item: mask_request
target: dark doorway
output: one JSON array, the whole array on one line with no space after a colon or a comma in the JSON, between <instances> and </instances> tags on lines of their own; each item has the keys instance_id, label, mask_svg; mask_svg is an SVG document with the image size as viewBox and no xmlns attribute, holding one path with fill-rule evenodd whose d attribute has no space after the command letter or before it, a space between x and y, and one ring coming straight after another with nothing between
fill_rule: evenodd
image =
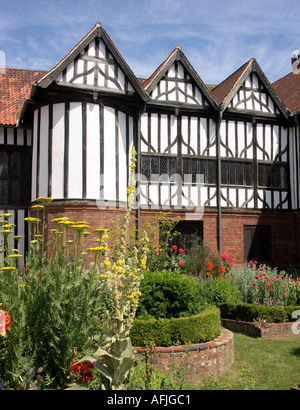
<instances>
[{"instance_id":1,"label":"dark doorway","mask_svg":"<svg viewBox=\"0 0 300 410\"><path fill-rule=\"evenodd\" d=\"M203 221L181 221L172 229L171 233L179 232L175 236L174 235L172 239L171 246L176 245L178 249L182 248L187 251L195 241L203 240Z\"/></svg>"},{"instance_id":2,"label":"dark doorway","mask_svg":"<svg viewBox=\"0 0 300 410\"><path fill-rule=\"evenodd\" d=\"M259 264L271 264L272 260L271 234L271 225L262 225L254 226L244 225L244 256L245 262L249 262L251 260L255 260Z\"/></svg>"}]
</instances>

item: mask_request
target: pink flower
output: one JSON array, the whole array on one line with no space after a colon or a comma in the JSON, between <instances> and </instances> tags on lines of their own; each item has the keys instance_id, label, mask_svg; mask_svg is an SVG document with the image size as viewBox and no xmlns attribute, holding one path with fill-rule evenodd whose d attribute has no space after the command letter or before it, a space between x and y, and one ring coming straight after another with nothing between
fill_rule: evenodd
<instances>
[{"instance_id":1,"label":"pink flower","mask_svg":"<svg viewBox=\"0 0 300 410\"><path fill-rule=\"evenodd\" d=\"M181 248L179 248L178 251L178 253L182 254L183 252L184 254L184 250Z\"/></svg>"},{"instance_id":2,"label":"pink flower","mask_svg":"<svg viewBox=\"0 0 300 410\"><path fill-rule=\"evenodd\" d=\"M172 248L173 251L176 251L177 250L177 246L175 245L173 245Z\"/></svg>"},{"instance_id":3,"label":"pink flower","mask_svg":"<svg viewBox=\"0 0 300 410\"><path fill-rule=\"evenodd\" d=\"M182 266L184 265L182 264L184 264L182 260L179 260L179 265Z\"/></svg>"}]
</instances>

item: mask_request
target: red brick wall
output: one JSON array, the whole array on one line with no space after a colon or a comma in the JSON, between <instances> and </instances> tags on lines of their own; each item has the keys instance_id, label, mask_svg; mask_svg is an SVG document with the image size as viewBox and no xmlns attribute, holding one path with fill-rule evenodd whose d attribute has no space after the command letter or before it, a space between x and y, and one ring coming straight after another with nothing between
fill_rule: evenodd
<instances>
[{"instance_id":1,"label":"red brick wall","mask_svg":"<svg viewBox=\"0 0 300 410\"><path fill-rule=\"evenodd\" d=\"M230 257L234 258L235 262L240 264L244 263L244 225L271 225L272 255L272 264L277 267L300 264L300 251L298 251L300 244L298 237L300 233L300 213L290 212L277 212L239 211L222 210L222 253L228 253ZM54 202L47 205L47 224L49 229L55 228L55 224L50 221L57 217L67 216L69 220L80 221L85 221L89 223L92 229L97 228L105 228L114 229L118 226L118 221L123 220L125 209L99 209L95 202L69 201L64 202ZM141 210L141 228L146 227L156 233L156 238L154 242L158 245L158 231L159 225L158 214L162 214L165 218L170 219L175 218L179 216L182 220L187 220L192 219L194 213L183 212L182 210L162 211L152 210ZM212 249L217 249L217 210L205 210L202 218L204 239ZM94 234L87 237L87 246L95 246L96 235ZM131 225L135 223L136 211L132 211Z\"/></svg>"}]
</instances>

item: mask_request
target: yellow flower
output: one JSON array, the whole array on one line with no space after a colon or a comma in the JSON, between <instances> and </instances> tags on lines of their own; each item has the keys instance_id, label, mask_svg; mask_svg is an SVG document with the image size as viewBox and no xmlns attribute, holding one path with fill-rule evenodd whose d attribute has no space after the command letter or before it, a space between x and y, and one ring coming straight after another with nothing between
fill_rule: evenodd
<instances>
[{"instance_id":1,"label":"yellow flower","mask_svg":"<svg viewBox=\"0 0 300 410\"><path fill-rule=\"evenodd\" d=\"M16 227L16 225L12 223L7 223L3 225L2 224L2 228L5 228Z\"/></svg>"},{"instance_id":2,"label":"yellow flower","mask_svg":"<svg viewBox=\"0 0 300 410\"><path fill-rule=\"evenodd\" d=\"M76 224L71 225L71 228L78 232L82 232L84 229L89 228L89 225L85 224L80 224L76 223Z\"/></svg>"},{"instance_id":3,"label":"yellow flower","mask_svg":"<svg viewBox=\"0 0 300 410\"><path fill-rule=\"evenodd\" d=\"M4 213L2 216L9 218L9 217L13 216L13 214L9 213Z\"/></svg>"},{"instance_id":4,"label":"yellow flower","mask_svg":"<svg viewBox=\"0 0 300 410\"><path fill-rule=\"evenodd\" d=\"M38 218L32 217L31 217L24 218L25 221L31 223L39 223L41 220Z\"/></svg>"},{"instance_id":5,"label":"yellow flower","mask_svg":"<svg viewBox=\"0 0 300 410\"><path fill-rule=\"evenodd\" d=\"M99 277L102 278L106 278L109 276L105 274L100 274Z\"/></svg>"},{"instance_id":6,"label":"yellow flower","mask_svg":"<svg viewBox=\"0 0 300 410\"><path fill-rule=\"evenodd\" d=\"M7 267L2 267L1 270L6 271L12 271L17 269L14 267L9 267L11 266Z\"/></svg>"},{"instance_id":7,"label":"yellow flower","mask_svg":"<svg viewBox=\"0 0 300 410\"><path fill-rule=\"evenodd\" d=\"M61 219L57 221L54 222L56 222L60 225L69 226L69 225L73 225L76 223L74 222L63 219ZM58 219L60 218L56 218Z\"/></svg>"},{"instance_id":8,"label":"yellow flower","mask_svg":"<svg viewBox=\"0 0 300 410\"><path fill-rule=\"evenodd\" d=\"M60 221L68 220L70 218L66 217L58 217L60 218L55 218L51 221L57 223Z\"/></svg>"},{"instance_id":9,"label":"yellow flower","mask_svg":"<svg viewBox=\"0 0 300 410\"><path fill-rule=\"evenodd\" d=\"M10 258L15 259L13 258L17 259L22 257L24 255L18 254L12 254L8 256Z\"/></svg>"},{"instance_id":10,"label":"yellow flower","mask_svg":"<svg viewBox=\"0 0 300 410\"><path fill-rule=\"evenodd\" d=\"M36 202L40 202L44 204L46 204L54 200L50 197L39 197L35 199Z\"/></svg>"},{"instance_id":11,"label":"yellow flower","mask_svg":"<svg viewBox=\"0 0 300 410\"><path fill-rule=\"evenodd\" d=\"M58 230L59 229L51 229L51 233L54 234L63 234L63 232Z\"/></svg>"},{"instance_id":12,"label":"yellow flower","mask_svg":"<svg viewBox=\"0 0 300 410\"><path fill-rule=\"evenodd\" d=\"M14 231L7 229L4 230L3 231L2 229L1 234L6 235L8 235Z\"/></svg>"},{"instance_id":13,"label":"yellow flower","mask_svg":"<svg viewBox=\"0 0 300 410\"><path fill-rule=\"evenodd\" d=\"M40 210L44 209L44 205L38 204L36 205L32 205L32 208L37 209L35 210Z\"/></svg>"},{"instance_id":14,"label":"yellow flower","mask_svg":"<svg viewBox=\"0 0 300 410\"><path fill-rule=\"evenodd\" d=\"M110 231L110 229L101 228L100 228L93 229L93 232L98 233L100 237L101 238L104 233L105 235L105 233Z\"/></svg>"}]
</instances>

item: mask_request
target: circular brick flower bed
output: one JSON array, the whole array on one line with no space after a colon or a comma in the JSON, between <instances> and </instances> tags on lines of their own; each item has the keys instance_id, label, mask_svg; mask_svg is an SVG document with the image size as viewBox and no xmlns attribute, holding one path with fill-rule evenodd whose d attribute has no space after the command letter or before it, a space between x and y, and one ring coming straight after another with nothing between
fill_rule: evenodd
<instances>
[{"instance_id":1,"label":"circular brick flower bed","mask_svg":"<svg viewBox=\"0 0 300 410\"><path fill-rule=\"evenodd\" d=\"M176 369L176 365L185 372L187 382L196 382L204 376L214 375L218 375L230 370L234 361L234 336L232 332L222 327L222 334L211 341L204 343L185 346L155 347L154 352L152 348L136 347L132 348L136 353L136 360L143 358L145 354L153 352L155 356L153 363L154 367L166 373Z\"/></svg>"}]
</instances>

